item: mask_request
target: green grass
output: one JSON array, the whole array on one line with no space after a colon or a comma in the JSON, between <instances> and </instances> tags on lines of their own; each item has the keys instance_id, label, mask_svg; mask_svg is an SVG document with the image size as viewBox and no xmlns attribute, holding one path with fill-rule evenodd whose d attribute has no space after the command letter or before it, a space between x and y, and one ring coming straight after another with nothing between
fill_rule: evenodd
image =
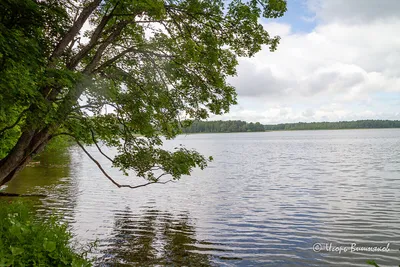
<instances>
[{"instance_id":1,"label":"green grass","mask_svg":"<svg viewBox=\"0 0 400 267\"><path fill-rule=\"evenodd\" d=\"M53 216L47 219L41 219L36 216L33 211L32 204L20 201L10 202L4 200L0 200L0 267L11 266L15 267L24 266L77 266L75 267L91 266L91 262L86 257L86 253L76 253L71 246L71 241L72 235L68 229L67 225L60 223L57 217Z\"/></svg>"}]
</instances>

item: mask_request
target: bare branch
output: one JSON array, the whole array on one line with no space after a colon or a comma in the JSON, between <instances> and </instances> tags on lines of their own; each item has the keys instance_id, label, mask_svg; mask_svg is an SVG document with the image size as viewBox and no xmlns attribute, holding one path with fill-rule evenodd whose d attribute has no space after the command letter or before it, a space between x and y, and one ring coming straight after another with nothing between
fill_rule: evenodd
<instances>
[{"instance_id":1,"label":"bare branch","mask_svg":"<svg viewBox=\"0 0 400 267\"><path fill-rule=\"evenodd\" d=\"M112 177L107 174L107 173L103 168L99 162L95 159L93 157L76 138L72 135L70 135L74 137L76 142L81 148L84 152L98 167L105 176L115 185L120 188L121 186L120 184L115 181Z\"/></svg>"},{"instance_id":2,"label":"bare branch","mask_svg":"<svg viewBox=\"0 0 400 267\"><path fill-rule=\"evenodd\" d=\"M90 129L92 137L92 139L99 152L110 161L113 163L114 163L114 160L112 159L103 152L99 146L96 140L95 141L95 136L93 131L94 130Z\"/></svg>"},{"instance_id":3,"label":"bare branch","mask_svg":"<svg viewBox=\"0 0 400 267\"><path fill-rule=\"evenodd\" d=\"M142 187L153 184L165 184L171 182L173 182L173 180L166 180L168 181L161 182L157 181L153 182L149 182L147 183L134 186L128 185L122 185L119 187L125 187L133 189Z\"/></svg>"},{"instance_id":4,"label":"bare branch","mask_svg":"<svg viewBox=\"0 0 400 267\"><path fill-rule=\"evenodd\" d=\"M76 4L69 0L65 1L71 6L76 9L80 9L79 8Z\"/></svg>"},{"instance_id":5,"label":"bare branch","mask_svg":"<svg viewBox=\"0 0 400 267\"><path fill-rule=\"evenodd\" d=\"M169 22L169 20L139 20L135 21L135 24L144 23L156 23L165 22Z\"/></svg>"},{"instance_id":6,"label":"bare branch","mask_svg":"<svg viewBox=\"0 0 400 267\"><path fill-rule=\"evenodd\" d=\"M69 62L67 67L70 69L74 69L78 64L88 53L97 43L105 26L106 26L108 22L112 16L112 14L117 6L118 6L118 2L109 14L104 16L97 27L96 28L92 35L90 40L88 44L81 49Z\"/></svg>"},{"instance_id":7,"label":"bare branch","mask_svg":"<svg viewBox=\"0 0 400 267\"><path fill-rule=\"evenodd\" d=\"M60 133L57 135L67 135L73 137L78 145L84 152L98 167L105 176L115 185L119 188L129 188L133 189L143 187L152 184L165 184L169 182L173 182L173 180L169 180L162 182L158 180L163 176L167 174L168 173L164 173L158 177L153 181L147 183L134 186L132 185L122 184L122 185L117 182L109 175L108 174L101 165L85 148L78 140L75 136L69 133L63 132L65 133Z\"/></svg>"},{"instance_id":8,"label":"bare branch","mask_svg":"<svg viewBox=\"0 0 400 267\"><path fill-rule=\"evenodd\" d=\"M69 30L57 45L50 58L50 63L55 58L59 57L67 46L81 29L84 24L93 11L98 7L101 2L101 0L95 0L92 2L84 8L77 19Z\"/></svg>"},{"instance_id":9,"label":"bare branch","mask_svg":"<svg viewBox=\"0 0 400 267\"><path fill-rule=\"evenodd\" d=\"M147 54L155 56L162 58L174 58L174 56L161 53L159 53L151 51L140 50L133 47L129 48L126 49L119 54L112 58L106 61L93 71L96 72L100 71L109 66L127 54L130 53Z\"/></svg>"},{"instance_id":10,"label":"bare branch","mask_svg":"<svg viewBox=\"0 0 400 267\"><path fill-rule=\"evenodd\" d=\"M128 53L132 52L134 50L132 49L126 49L116 56L104 62L104 63L94 70L94 72L96 72L100 71L109 66L124 56Z\"/></svg>"},{"instance_id":11,"label":"bare branch","mask_svg":"<svg viewBox=\"0 0 400 267\"><path fill-rule=\"evenodd\" d=\"M138 20L134 21L135 24L146 23L154 23L169 22L170 20L165 19L163 20ZM119 13L112 15L115 17L124 17L122 16L129 17L136 16L136 14L130 13Z\"/></svg>"},{"instance_id":12,"label":"bare branch","mask_svg":"<svg viewBox=\"0 0 400 267\"><path fill-rule=\"evenodd\" d=\"M115 29L98 48L90 63L88 64L83 72L87 74L92 72L96 67L96 66L99 62L103 54L103 53L106 49L120 34L126 25L130 23L130 21L120 21L122 22L118 23Z\"/></svg>"},{"instance_id":13,"label":"bare branch","mask_svg":"<svg viewBox=\"0 0 400 267\"><path fill-rule=\"evenodd\" d=\"M94 109L99 109L104 105L102 104L96 105L87 104L87 105L78 106L73 110L87 109L89 108Z\"/></svg>"}]
</instances>

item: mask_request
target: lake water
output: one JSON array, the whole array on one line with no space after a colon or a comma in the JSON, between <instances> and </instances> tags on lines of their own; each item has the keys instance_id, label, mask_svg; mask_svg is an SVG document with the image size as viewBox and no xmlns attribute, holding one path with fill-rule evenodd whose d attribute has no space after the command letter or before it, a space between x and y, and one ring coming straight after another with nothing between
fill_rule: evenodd
<instances>
[{"instance_id":1,"label":"lake water","mask_svg":"<svg viewBox=\"0 0 400 267\"><path fill-rule=\"evenodd\" d=\"M181 144L196 149L207 156L214 156L214 161L203 171L195 170L192 176L182 178L179 182L134 189L119 189L110 183L78 147L73 147L64 153L53 154L47 153L40 158L40 163L27 168L8 186L7 191L22 193L28 192L45 193L50 196L41 201L41 211L45 214L55 208L63 213L64 219L70 223L77 240L82 243L98 240L97 257L97 266L342 266L367 266L366 261L373 258L382 266L399 266L400 259L400 129L379 129L371 130L304 131L280 132L183 135L165 144L168 148ZM136 178L122 176L118 170L109 170L109 174L121 182L141 182ZM351 244L357 248L367 247L389 247L389 251L350 251ZM109 163L93 148L89 148L95 157L107 167ZM323 246L320 252L313 251L313 247L319 249L317 242Z\"/></svg>"}]
</instances>

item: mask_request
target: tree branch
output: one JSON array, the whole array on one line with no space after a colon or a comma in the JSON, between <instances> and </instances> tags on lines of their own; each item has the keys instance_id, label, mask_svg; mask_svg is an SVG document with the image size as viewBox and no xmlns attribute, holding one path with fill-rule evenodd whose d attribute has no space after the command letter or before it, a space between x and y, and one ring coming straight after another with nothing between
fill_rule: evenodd
<instances>
[{"instance_id":1,"label":"tree branch","mask_svg":"<svg viewBox=\"0 0 400 267\"><path fill-rule=\"evenodd\" d=\"M87 74L91 73L99 62L103 54L103 53L106 49L120 34L124 28L131 21L121 21L121 22L117 24L116 28L106 39L99 47L96 52L91 61L86 67L83 72Z\"/></svg>"},{"instance_id":2,"label":"tree branch","mask_svg":"<svg viewBox=\"0 0 400 267\"><path fill-rule=\"evenodd\" d=\"M169 180L162 182L158 180L163 176L167 174L168 173L164 173L159 176L153 181L144 184L136 185L136 186L124 184L120 184L113 179L104 169L101 165L85 148L78 140L75 136L69 133L63 132L65 133L60 133L57 135L66 135L70 136L75 139L75 140L78 145L84 152L98 167L105 176L115 185L119 188L129 188L133 189L143 187L152 184L165 184L169 182L173 182L173 180Z\"/></svg>"},{"instance_id":3,"label":"tree branch","mask_svg":"<svg viewBox=\"0 0 400 267\"><path fill-rule=\"evenodd\" d=\"M101 0L95 0L92 2L84 8L77 19L69 30L57 45L50 58L49 62L52 62L54 58L60 57L64 50L67 46L80 30L92 12L98 7L101 2Z\"/></svg>"},{"instance_id":4,"label":"tree branch","mask_svg":"<svg viewBox=\"0 0 400 267\"><path fill-rule=\"evenodd\" d=\"M99 105L95 105L87 104L88 105L77 106L74 110L86 109L90 108L95 109L99 109L103 107L105 105L103 104Z\"/></svg>"},{"instance_id":5,"label":"tree branch","mask_svg":"<svg viewBox=\"0 0 400 267\"><path fill-rule=\"evenodd\" d=\"M142 187L153 184L165 184L171 182L173 182L173 180L168 180L164 182L154 181L155 182L150 182L143 184L135 186L127 185L122 185L119 187L124 187L133 189Z\"/></svg>"},{"instance_id":6,"label":"tree branch","mask_svg":"<svg viewBox=\"0 0 400 267\"><path fill-rule=\"evenodd\" d=\"M93 33L89 42L86 46L85 46L73 57L71 59L67 66L70 69L74 69L78 64L88 53L97 43L105 26L106 26L108 22L112 16L112 14L117 6L118 6L119 1L114 7L112 11L109 14L104 16L97 27Z\"/></svg>"},{"instance_id":7,"label":"tree branch","mask_svg":"<svg viewBox=\"0 0 400 267\"><path fill-rule=\"evenodd\" d=\"M84 147L77 139L77 138L72 135L70 136L74 137L76 142L84 152L98 167L105 176L115 185L120 188L121 186L120 184L115 181L112 177L107 174L107 173L103 168L99 162L95 159L94 158Z\"/></svg>"},{"instance_id":8,"label":"tree branch","mask_svg":"<svg viewBox=\"0 0 400 267\"><path fill-rule=\"evenodd\" d=\"M103 152L99 146L95 139L95 137L94 133L92 129L90 129L91 135L92 135L92 139L99 152L110 161L113 163L114 163L114 160L112 159Z\"/></svg>"},{"instance_id":9,"label":"tree branch","mask_svg":"<svg viewBox=\"0 0 400 267\"><path fill-rule=\"evenodd\" d=\"M146 51L137 49L133 47L129 48L126 49L119 54L112 58L106 61L93 71L96 72L100 71L106 68L124 56L129 53L136 52L134 53L148 54L162 58L174 58L174 56L150 51Z\"/></svg>"},{"instance_id":10,"label":"tree branch","mask_svg":"<svg viewBox=\"0 0 400 267\"><path fill-rule=\"evenodd\" d=\"M124 56L128 53L132 52L133 51L132 47L131 49L127 49L123 51L119 54L112 58L106 61L93 71L96 72L100 71L109 66Z\"/></svg>"}]
</instances>

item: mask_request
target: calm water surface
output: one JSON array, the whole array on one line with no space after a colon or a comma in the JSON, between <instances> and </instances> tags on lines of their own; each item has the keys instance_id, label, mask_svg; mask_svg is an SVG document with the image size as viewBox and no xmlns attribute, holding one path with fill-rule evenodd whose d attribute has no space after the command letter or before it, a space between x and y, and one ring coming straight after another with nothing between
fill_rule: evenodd
<instances>
[{"instance_id":1,"label":"calm water surface","mask_svg":"<svg viewBox=\"0 0 400 267\"><path fill-rule=\"evenodd\" d=\"M376 130L311 131L217 134L202 134L182 136L166 143L167 147L172 148L180 144L196 149L206 155L215 157L213 161L205 171L196 170L191 177L183 177L180 182L161 185L154 185L139 189L119 189L112 185L78 147L73 147L64 153L53 154L47 153L40 158L40 163L25 169L6 189L10 192L43 192L50 196L41 202L41 211L46 214L55 208L63 212L65 220L70 222L77 239L83 243L98 239L97 266L342 266L367 266L367 259L374 259L383 266L399 266L400 259L400 129L382 129ZM348 247L353 242L360 246L390 246L389 252L344 252L326 251L326 244L331 244L332 250L339 246ZM116 170L109 170L110 174L121 182L140 183L133 177L125 177ZM89 149L106 167L110 164L93 148ZM322 251L314 252L312 248L315 243L323 244Z\"/></svg>"}]
</instances>

